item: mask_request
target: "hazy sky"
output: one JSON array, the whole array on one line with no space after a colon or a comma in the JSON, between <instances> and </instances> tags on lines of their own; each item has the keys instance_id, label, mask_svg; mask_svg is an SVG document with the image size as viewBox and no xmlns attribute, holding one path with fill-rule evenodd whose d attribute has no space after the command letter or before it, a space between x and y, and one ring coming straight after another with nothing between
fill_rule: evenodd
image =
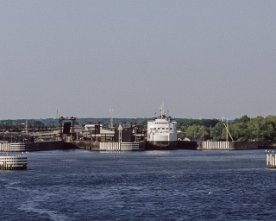
<instances>
[{"instance_id":1,"label":"hazy sky","mask_svg":"<svg viewBox=\"0 0 276 221\"><path fill-rule=\"evenodd\" d=\"M60 114L67 116L88 117L109 117L109 107L114 108L114 117L151 117L157 111L163 101L173 117L213 118L234 118L246 114L250 116L276 114L276 0L125 0L49 0L45 1L29 0L0 0L0 73L1 81L0 94L1 98L0 119L33 118L55 117L58 108Z\"/></svg>"}]
</instances>

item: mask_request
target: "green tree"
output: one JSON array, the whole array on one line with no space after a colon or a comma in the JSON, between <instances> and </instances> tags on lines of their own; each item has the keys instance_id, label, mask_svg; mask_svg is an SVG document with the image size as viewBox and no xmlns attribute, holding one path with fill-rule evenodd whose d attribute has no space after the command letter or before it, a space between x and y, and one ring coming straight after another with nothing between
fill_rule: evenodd
<instances>
[{"instance_id":1,"label":"green tree","mask_svg":"<svg viewBox=\"0 0 276 221\"><path fill-rule=\"evenodd\" d=\"M215 140L221 140L225 138L225 127L223 123L222 122L218 122L211 130L211 137Z\"/></svg>"},{"instance_id":2,"label":"green tree","mask_svg":"<svg viewBox=\"0 0 276 221\"><path fill-rule=\"evenodd\" d=\"M186 131L186 136L190 139L194 140L198 140L198 139L202 140L206 139L209 135L208 128L204 126L200 125L192 125L188 127Z\"/></svg>"}]
</instances>

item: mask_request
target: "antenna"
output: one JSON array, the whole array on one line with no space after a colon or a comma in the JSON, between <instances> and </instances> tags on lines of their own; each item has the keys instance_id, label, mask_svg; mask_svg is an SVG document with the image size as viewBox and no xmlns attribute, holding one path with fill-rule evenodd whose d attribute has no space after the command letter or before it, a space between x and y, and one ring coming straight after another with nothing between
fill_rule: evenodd
<instances>
[{"instance_id":1,"label":"antenna","mask_svg":"<svg viewBox=\"0 0 276 221\"><path fill-rule=\"evenodd\" d=\"M162 102L160 109L160 115L162 119L165 114L164 103L165 102Z\"/></svg>"}]
</instances>

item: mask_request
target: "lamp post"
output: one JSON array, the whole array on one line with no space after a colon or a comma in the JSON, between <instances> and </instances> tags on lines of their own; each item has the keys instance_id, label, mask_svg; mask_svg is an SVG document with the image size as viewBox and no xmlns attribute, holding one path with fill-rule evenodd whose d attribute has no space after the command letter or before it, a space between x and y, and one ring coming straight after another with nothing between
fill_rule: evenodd
<instances>
[{"instance_id":1,"label":"lamp post","mask_svg":"<svg viewBox=\"0 0 276 221\"><path fill-rule=\"evenodd\" d=\"M121 124L120 124L118 128L119 136L119 141L118 139L119 143L119 149L121 149L122 135L123 128Z\"/></svg>"}]
</instances>

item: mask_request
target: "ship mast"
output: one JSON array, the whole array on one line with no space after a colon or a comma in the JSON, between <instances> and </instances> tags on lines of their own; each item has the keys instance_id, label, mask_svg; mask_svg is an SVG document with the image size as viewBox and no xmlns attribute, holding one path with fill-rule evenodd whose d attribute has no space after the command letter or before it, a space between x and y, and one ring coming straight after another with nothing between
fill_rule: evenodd
<instances>
[{"instance_id":1,"label":"ship mast","mask_svg":"<svg viewBox=\"0 0 276 221\"><path fill-rule=\"evenodd\" d=\"M163 118L164 115L165 117L164 108L164 102L161 104L160 113L161 118Z\"/></svg>"}]
</instances>

